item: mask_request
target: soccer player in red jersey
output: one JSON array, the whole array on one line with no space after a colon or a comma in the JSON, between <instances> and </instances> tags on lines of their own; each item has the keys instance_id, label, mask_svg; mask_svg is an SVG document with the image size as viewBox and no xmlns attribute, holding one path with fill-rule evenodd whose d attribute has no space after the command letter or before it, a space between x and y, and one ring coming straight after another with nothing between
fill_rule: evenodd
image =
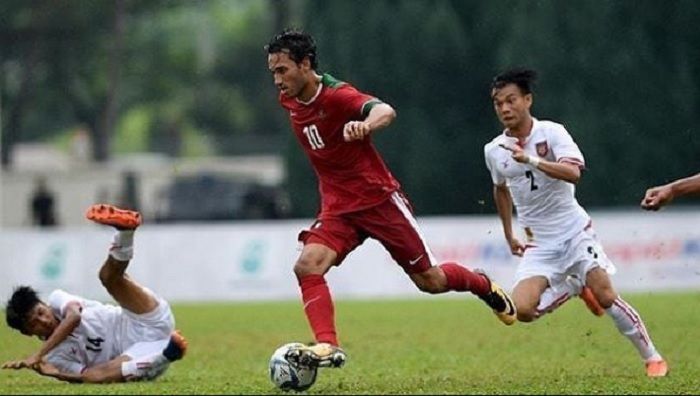
<instances>
[{"instance_id":1,"label":"soccer player in red jersey","mask_svg":"<svg viewBox=\"0 0 700 396\"><path fill-rule=\"evenodd\" d=\"M268 54L268 67L280 92L279 101L288 114L294 132L318 177L322 207L315 222L298 236L304 247L293 268L300 287L305 313L315 336L316 343L289 351L286 359L303 366L341 367L346 359L345 352L340 348L335 326L334 305L324 275L333 265L340 265L345 257L368 238L376 239L383 245L421 291L434 294L450 291L471 292L483 300L506 325L512 324L516 317L514 305L509 296L485 275L452 262L438 265L419 230L408 201L401 191L399 183L390 172L372 143L371 138L375 132L390 125L397 114L391 106L327 74L317 75L317 57L314 39L302 31L286 30L274 37L266 47Z\"/></svg>"}]
</instances>

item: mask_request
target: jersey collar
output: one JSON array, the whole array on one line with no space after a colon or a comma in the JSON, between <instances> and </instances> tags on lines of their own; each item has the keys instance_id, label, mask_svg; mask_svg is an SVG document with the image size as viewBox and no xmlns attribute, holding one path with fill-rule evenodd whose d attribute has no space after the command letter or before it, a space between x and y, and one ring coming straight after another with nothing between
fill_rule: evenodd
<instances>
[{"instance_id":1,"label":"jersey collar","mask_svg":"<svg viewBox=\"0 0 700 396\"><path fill-rule=\"evenodd\" d=\"M324 81L320 80L319 85L316 92L312 98L308 101L303 101L296 98L295 99L297 102L303 105L307 105L307 106L313 103L321 93L323 86L323 82Z\"/></svg>"},{"instance_id":2,"label":"jersey collar","mask_svg":"<svg viewBox=\"0 0 700 396\"><path fill-rule=\"evenodd\" d=\"M529 134L525 139L523 142L523 146L527 144L531 139L535 133L536 130L538 126L539 120L534 117L531 116L532 120L532 126ZM515 138L507 134L507 129L503 129L503 136L510 138Z\"/></svg>"}]
</instances>

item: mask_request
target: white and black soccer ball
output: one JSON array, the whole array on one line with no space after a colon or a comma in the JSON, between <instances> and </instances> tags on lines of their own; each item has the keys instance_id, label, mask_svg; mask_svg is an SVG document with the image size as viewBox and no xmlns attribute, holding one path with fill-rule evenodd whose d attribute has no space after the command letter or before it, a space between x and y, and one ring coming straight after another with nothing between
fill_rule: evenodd
<instances>
[{"instance_id":1,"label":"white and black soccer ball","mask_svg":"<svg viewBox=\"0 0 700 396\"><path fill-rule=\"evenodd\" d=\"M271 357L269 364L269 373L272 383L281 390L288 391L292 390L297 391L303 391L309 389L315 383L317 375L317 368L312 368L298 367L290 363L286 360L285 355L290 348L303 345L299 343L289 343L277 348Z\"/></svg>"}]
</instances>

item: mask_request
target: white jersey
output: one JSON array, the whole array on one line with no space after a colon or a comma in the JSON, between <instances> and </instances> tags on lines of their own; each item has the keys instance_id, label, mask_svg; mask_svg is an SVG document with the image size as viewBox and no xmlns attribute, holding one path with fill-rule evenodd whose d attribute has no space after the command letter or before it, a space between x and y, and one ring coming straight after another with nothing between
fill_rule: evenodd
<instances>
[{"instance_id":1,"label":"white jersey","mask_svg":"<svg viewBox=\"0 0 700 396\"><path fill-rule=\"evenodd\" d=\"M519 142L517 138L506 136L505 131L485 146L485 161L495 185L508 185L517 213L518 224L525 229L530 244L547 245L571 239L585 228L590 221L589 216L576 200L574 184L568 182L552 178L531 165L519 163L512 159L512 153L498 145L512 146ZM532 130L523 145L524 152L531 156L537 156L545 160L555 162L568 162L583 167L585 163L581 152L571 136L563 125L549 121L540 121L533 118Z\"/></svg>"},{"instance_id":2,"label":"white jersey","mask_svg":"<svg viewBox=\"0 0 700 396\"><path fill-rule=\"evenodd\" d=\"M64 372L79 373L86 368L108 361L120 355L121 351L117 350L120 325L121 307L103 304L99 302L72 295L62 290L55 290L49 295L48 305L56 316L63 321L65 317L65 310L68 303L77 301L82 307L80 324L66 339L46 355L48 361Z\"/></svg>"}]
</instances>

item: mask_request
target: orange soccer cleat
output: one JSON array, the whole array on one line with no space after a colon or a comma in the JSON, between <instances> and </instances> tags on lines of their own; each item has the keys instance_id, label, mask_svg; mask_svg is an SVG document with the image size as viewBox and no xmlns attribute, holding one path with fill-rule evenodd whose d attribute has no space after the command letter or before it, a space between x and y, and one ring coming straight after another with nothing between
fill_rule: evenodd
<instances>
[{"instance_id":1,"label":"orange soccer cleat","mask_svg":"<svg viewBox=\"0 0 700 396\"><path fill-rule=\"evenodd\" d=\"M579 296L584 302L588 308L594 315L598 316L602 316L605 314L605 310L600 304L597 299L594 295L590 288L583 286L579 295Z\"/></svg>"},{"instance_id":2,"label":"orange soccer cleat","mask_svg":"<svg viewBox=\"0 0 700 396\"><path fill-rule=\"evenodd\" d=\"M141 223L141 214L138 212L129 210L121 209L111 205L105 204L96 204L89 207L86 213L86 218L100 224L112 226L120 230L132 230L137 228Z\"/></svg>"},{"instance_id":3,"label":"orange soccer cleat","mask_svg":"<svg viewBox=\"0 0 700 396\"><path fill-rule=\"evenodd\" d=\"M647 376L652 378L659 377L665 377L668 373L668 366L665 360L661 359L662 360L646 361L646 372Z\"/></svg>"}]
</instances>

